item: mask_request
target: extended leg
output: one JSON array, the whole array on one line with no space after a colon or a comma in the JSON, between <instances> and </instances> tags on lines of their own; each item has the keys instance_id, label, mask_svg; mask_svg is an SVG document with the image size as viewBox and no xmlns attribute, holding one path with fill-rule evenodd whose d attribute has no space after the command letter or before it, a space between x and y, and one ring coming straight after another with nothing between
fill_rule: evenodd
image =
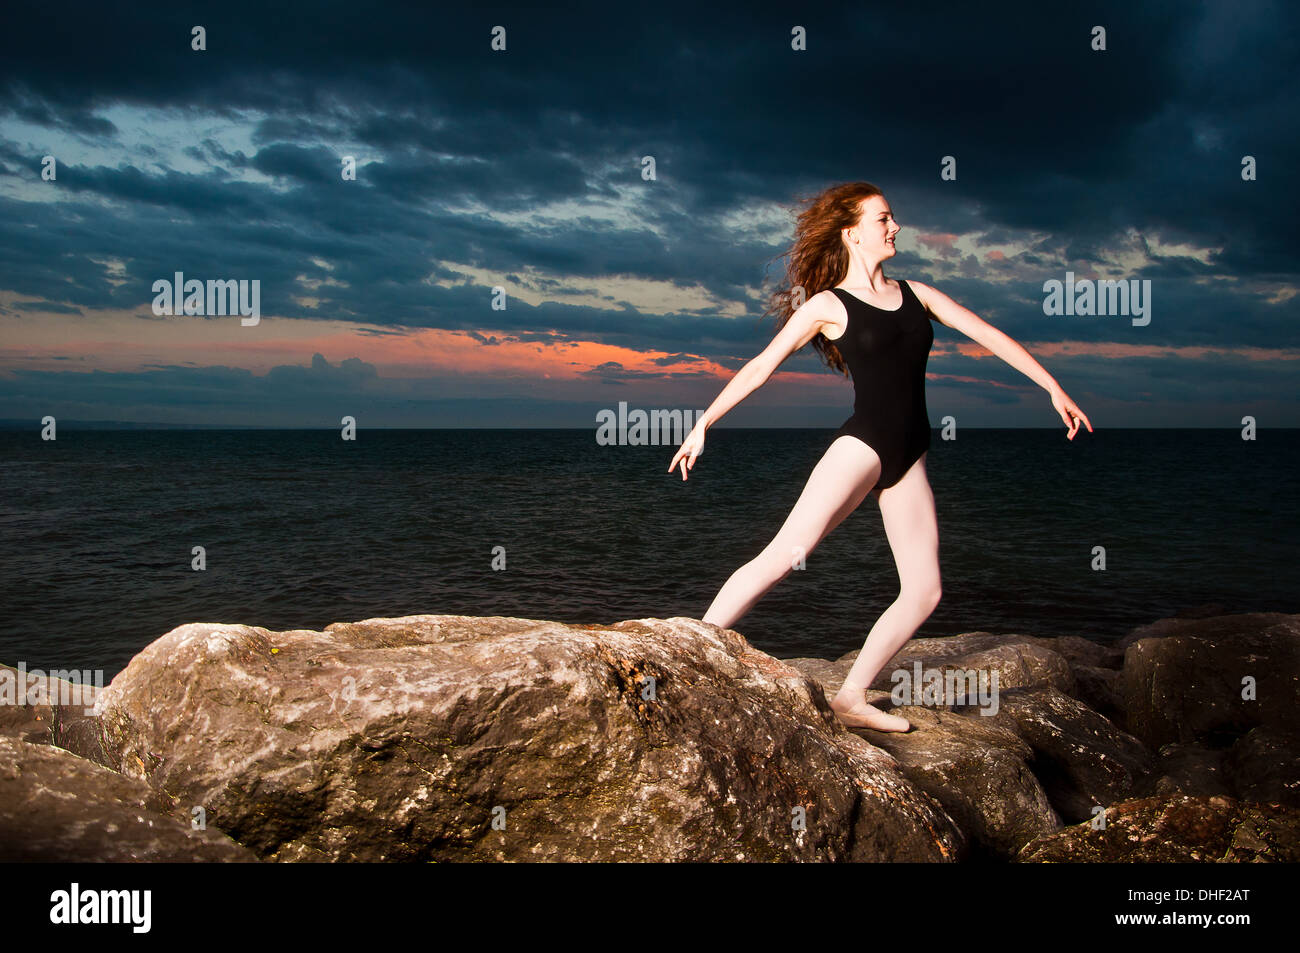
<instances>
[{"instance_id":1,"label":"extended leg","mask_svg":"<svg viewBox=\"0 0 1300 953\"><path fill-rule=\"evenodd\" d=\"M879 477L880 462L876 452L855 437L843 436L834 440L812 472L801 495L778 533L759 555L735 571L719 592L702 620L728 629L747 613L763 594L790 572L799 555L811 553L817 544L861 503Z\"/></svg>"},{"instance_id":2,"label":"extended leg","mask_svg":"<svg viewBox=\"0 0 1300 953\"><path fill-rule=\"evenodd\" d=\"M865 702L864 692L886 664L936 608L941 598L941 584L938 553L939 540L933 493L927 479L924 454L897 484L880 492L879 503L883 522L901 583L899 596L877 620L832 704L842 722L853 727L867 727L888 731L906 731L910 726L905 718L882 712Z\"/></svg>"}]
</instances>

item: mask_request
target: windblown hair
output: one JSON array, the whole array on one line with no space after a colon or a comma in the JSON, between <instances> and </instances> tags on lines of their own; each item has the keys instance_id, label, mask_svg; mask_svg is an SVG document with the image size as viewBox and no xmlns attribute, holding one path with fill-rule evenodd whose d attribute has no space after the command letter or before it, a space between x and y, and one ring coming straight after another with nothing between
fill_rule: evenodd
<instances>
[{"instance_id":1,"label":"windblown hair","mask_svg":"<svg viewBox=\"0 0 1300 953\"><path fill-rule=\"evenodd\" d=\"M783 328L798 307L818 293L834 286L847 275L849 258L840 230L857 224L862 214L861 205L864 200L884 193L874 184L860 181L833 186L802 202L803 209L797 215L794 244L783 257L788 258L784 280L771 296L769 307L763 314L776 314L776 332ZM810 342L828 366L848 376L848 369L837 348L820 333Z\"/></svg>"}]
</instances>

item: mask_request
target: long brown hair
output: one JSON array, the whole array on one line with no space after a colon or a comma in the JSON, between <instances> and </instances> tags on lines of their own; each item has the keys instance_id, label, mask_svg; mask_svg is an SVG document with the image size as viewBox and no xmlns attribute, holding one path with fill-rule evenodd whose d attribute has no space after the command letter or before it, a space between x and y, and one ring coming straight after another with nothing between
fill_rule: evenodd
<instances>
[{"instance_id":1,"label":"long brown hair","mask_svg":"<svg viewBox=\"0 0 1300 953\"><path fill-rule=\"evenodd\" d=\"M874 184L861 181L833 186L801 202L803 209L797 214L794 244L783 257L788 258L784 280L770 298L770 304L764 314L776 314L776 332L784 327L798 306L818 293L835 285L847 275L849 259L840 230L856 225L861 220L863 200L884 193ZM819 332L811 342L828 366L848 376L848 369L837 348Z\"/></svg>"}]
</instances>

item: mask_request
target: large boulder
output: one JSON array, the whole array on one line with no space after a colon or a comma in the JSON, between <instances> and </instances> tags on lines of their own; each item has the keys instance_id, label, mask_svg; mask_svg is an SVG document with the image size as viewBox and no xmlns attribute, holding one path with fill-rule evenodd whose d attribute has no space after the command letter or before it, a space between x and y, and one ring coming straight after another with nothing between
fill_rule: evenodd
<instances>
[{"instance_id":1,"label":"large boulder","mask_svg":"<svg viewBox=\"0 0 1300 953\"><path fill-rule=\"evenodd\" d=\"M139 780L132 780L49 744L35 744L0 735L0 862L179 862L184 861L255 862L257 857L213 828L195 830L190 819L174 801Z\"/></svg>"},{"instance_id":2,"label":"large boulder","mask_svg":"<svg viewBox=\"0 0 1300 953\"><path fill-rule=\"evenodd\" d=\"M104 750L111 765L188 805L205 807L209 821L267 860L816 860L947 861L962 858L967 842L944 809L906 778L892 757L840 728L817 685L797 670L752 648L739 634L690 619L642 620L607 626L573 626L527 619L416 616L329 625L324 632L203 623L180 626L145 649L113 681L100 701Z\"/></svg>"},{"instance_id":3,"label":"large boulder","mask_svg":"<svg viewBox=\"0 0 1300 953\"><path fill-rule=\"evenodd\" d=\"M1297 701L1300 696L1300 616L1275 613L1257 613L1192 619L1166 618L1133 631L1120 643L1127 647L1120 682L1128 730L1155 750L1169 743L1198 743L1226 749L1251 730L1261 726L1292 735L1300 729Z\"/></svg>"},{"instance_id":4,"label":"large boulder","mask_svg":"<svg viewBox=\"0 0 1300 953\"><path fill-rule=\"evenodd\" d=\"M1191 862L1300 862L1300 811L1276 805L1247 803L1220 796L1167 795L1123 802L1106 807L1104 824L1082 823L1039 838L1027 844L1016 858L1022 862L1184 863Z\"/></svg>"}]
</instances>

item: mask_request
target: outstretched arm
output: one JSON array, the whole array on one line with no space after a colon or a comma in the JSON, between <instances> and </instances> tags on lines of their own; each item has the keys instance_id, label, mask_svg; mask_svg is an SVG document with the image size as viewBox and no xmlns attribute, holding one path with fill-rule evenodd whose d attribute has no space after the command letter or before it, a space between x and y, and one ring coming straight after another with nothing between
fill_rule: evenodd
<instances>
[{"instance_id":1,"label":"outstretched arm","mask_svg":"<svg viewBox=\"0 0 1300 953\"><path fill-rule=\"evenodd\" d=\"M830 299L835 297L827 291L815 295L798 308L763 351L744 365L727 384L704 413L698 417L694 428L683 442L668 468L668 473L680 464L683 480L687 479L687 471L693 468L695 460L703 448L705 430L765 383L776 369L792 354L807 344L821 331L834 325L835 321Z\"/></svg>"},{"instance_id":2,"label":"outstretched arm","mask_svg":"<svg viewBox=\"0 0 1300 953\"><path fill-rule=\"evenodd\" d=\"M1093 429L1087 417L1069 397L1048 371L1019 343L943 293L924 283L908 279L909 283L923 304L941 323L966 335L1021 372L1048 391L1054 406L1069 429L1068 438L1072 440L1077 432L1081 421L1091 433Z\"/></svg>"}]
</instances>

